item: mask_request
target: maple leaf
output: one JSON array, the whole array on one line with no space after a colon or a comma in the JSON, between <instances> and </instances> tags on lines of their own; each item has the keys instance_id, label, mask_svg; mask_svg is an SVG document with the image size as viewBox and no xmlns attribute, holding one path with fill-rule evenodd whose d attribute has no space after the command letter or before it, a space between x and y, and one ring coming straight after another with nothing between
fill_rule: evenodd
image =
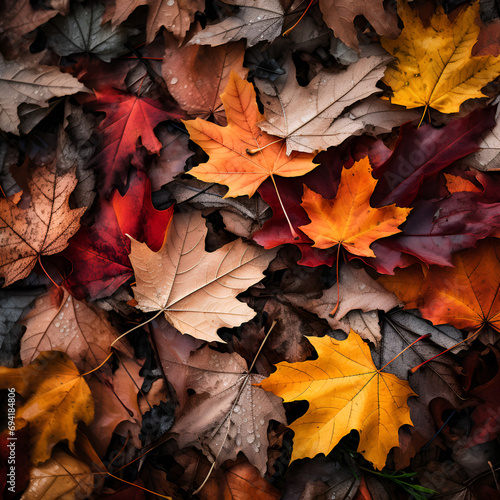
<instances>
[{"instance_id":1,"label":"maple leaf","mask_svg":"<svg viewBox=\"0 0 500 500\"><path fill-rule=\"evenodd\" d=\"M0 53L0 128L4 131L19 135L18 127L20 123L18 112L18 105L25 103L45 107L49 106L48 100L52 97L70 95L80 92L88 92L87 88L75 78L68 74L63 73L56 67L39 65L40 55L25 56L18 61L6 61Z\"/></svg>"},{"instance_id":2,"label":"maple leaf","mask_svg":"<svg viewBox=\"0 0 500 500\"><path fill-rule=\"evenodd\" d=\"M153 251L145 244L132 239L130 259L134 269L137 284L133 289L138 308L146 312L163 311L167 320L182 333L187 333L199 339L222 342L216 332L218 328L225 326L231 328L251 319L256 314L247 305L237 300L235 296L263 278L262 273L277 253L273 251L266 251L244 243L238 239L211 253L205 251L204 247L207 230L203 219L199 213L191 213L174 215L162 247L157 253Z\"/></svg>"},{"instance_id":3,"label":"maple leaf","mask_svg":"<svg viewBox=\"0 0 500 500\"><path fill-rule=\"evenodd\" d=\"M352 330L346 340L338 341L330 337L307 337L317 352L319 359L295 363L282 362L277 365L277 371L257 385L279 396L286 402L306 400L310 403L307 413L289 426L295 433L292 460L315 456L320 453L328 454L344 436L354 429L358 430L360 437L358 451L379 470L384 467L387 455L391 448L399 445L398 428L406 424L412 425L406 399L416 395L410 388L408 382L399 379L395 376L377 369L372 360L368 345Z\"/></svg>"},{"instance_id":4,"label":"maple leaf","mask_svg":"<svg viewBox=\"0 0 500 500\"><path fill-rule=\"evenodd\" d=\"M162 246L165 233L173 213L173 207L162 211L155 210L152 203L150 183L145 173L138 171L131 179L126 194L122 197L118 191L114 191L109 201L105 199L100 199L100 210L94 223L90 228L83 227L68 241L68 247L62 254L73 262L73 270L64 283L76 298L82 299L87 295L96 300L111 295L134 274L128 255L130 251L130 239L125 235L129 235L140 241L145 241L148 246L156 251Z\"/></svg>"},{"instance_id":5,"label":"maple leaf","mask_svg":"<svg viewBox=\"0 0 500 500\"><path fill-rule=\"evenodd\" d=\"M362 14L370 23L378 34L391 38L396 37L400 31L397 24L396 16L389 12L385 11L382 0L352 0L348 2L340 0L319 0L319 5L323 15L324 22L333 30L335 37L339 38L349 47L358 50L358 46L357 33L354 24L355 17Z\"/></svg>"},{"instance_id":6,"label":"maple leaf","mask_svg":"<svg viewBox=\"0 0 500 500\"><path fill-rule=\"evenodd\" d=\"M180 387L176 385L176 392L192 388L197 394L188 397L182 413L169 431L178 436L177 440L181 448L193 445L199 448L208 456L213 458L219 465L228 460L235 459L240 450L264 477L266 471L268 442L267 429L270 419L286 423L285 413L279 398L264 391L255 385L263 380L263 376L248 372L247 362L237 353L219 353L206 346L190 355L184 363L165 349L159 352L163 368L174 376L179 369L187 378L187 382L181 381Z\"/></svg>"},{"instance_id":7,"label":"maple leaf","mask_svg":"<svg viewBox=\"0 0 500 500\"><path fill-rule=\"evenodd\" d=\"M231 72L228 84L221 98L227 117L228 125L223 127L198 119L184 122L192 140L201 146L210 157L209 161L191 169L188 173L205 182L214 182L230 186L226 196L234 197L244 195L252 196L261 183L267 178L276 175L287 177L294 177L305 174L317 166L313 162L313 155L294 152L290 155L286 156L283 142L261 131L256 124L263 118L258 109L255 92L251 83L241 79L236 73Z\"/></svg>"},{"instance_id":8,"label":"maple leaf","mask_svg":"<svg viewBox=\"0 0 500 500\"><path fill-rule=\"evenodd\" d=\"M282 4L279 0L223 0L228 4L238 6L239 10L235 14L216 24L206 26L206 28L197 34L188 44L199 44L215 46L240 40L246 38L247 47L250 47L264 40L271 41L278 37L281 33L285 14Z\"/></svg>"},{"instance_id":9,"label":"maple leaf","mask_svg":"<svg viewBox=\"0 0 500 500\"><path fill-rule=\"evenodd\" d=\"M102 19L105 9L104 5L95 1L84 4L73 4L71 14L57 17L49 22L43 29L48 38L47 45L59 55L64 56L83 53L92 54L107 62L130 51L126 44L129 35L137 33L137 31L121 27L113 29L109 24L101 24Z\"/></svg>"},{"instance_id":10,"label":"maple leaf","mask_svg":"<svg viewBox=\"0 0 500 500\"><path fill-rule=\"evenodd\" d=\"M142 97L117 91L112 88L101 92L96 90L96 100L90 103L89 108L95 111L101 111L106 113L106 117L97 128L102 137L102 142L91 163L103 173L104 178L101 183L100 190L105 195L109 195L114 185L123 186L126 182L126 176L132 156L137 149L139 137L141 139L141 143L150 153L159 154L162 146L152 130L162 121L179 118L183 115L168 109L161 103L147 97Z\"/></svg>"},{"instance_id":11,"label":"maple leaf","mask_svg":"<svg viewBox=\"0 0 500 500\"><path fill-rule=\"evenodd\" d=\"M391 59L386 53L360 59L339 73L322 69L306 87L299 86L296 79L295 67L292 63L285 83L276 89L276 95L267 95L262 98L265 109L265 120L258 123L259 127L266 132L286 139L287 155L294 150L310 153L340 144L345 138L346 120L340 120L338 124L336 120L346 108L380 90L375 84L383 76L386 64ZM366 123L358 119L358 128L348 127L351 135L362 133Z\"/></svg>"},{"instance_id":12,"label":"maple leaf","mask_svg":"<svg viewBox=\"0 0 500 500\"><path fill-rule=\"evenodd\" d=\"M5 278L5 286L10 284L29 275L41 255L52 255L60 252L68 245L67 241L78 229L80 225L79 220L86 208L70 209L68 201L71 193L77 184L74 170L61 174L57 172L54 166L39 167L33 171L28 181L31 198L30 206L25 209L20 208L10 199L6 198L0 199L0 272Z\"/></svg>"},{"instance_id":13,"label":"maple leaf","mask_svg":"<svg viewBox=\"0 0 500 500\"><path fill-rule=\"evenodd\" d=\"M479 1L459 13L453 22L449 20L442 7L438 7L431 19L428 26L424 26L416 11L412 10L404 0L399 0L398 5L398 13L404 25L401 35L395 40L381 39L383 47L397 59L395 66L388 69L383 81L392 88L394 95L390 101L411 108L423 106L433 108L444 113L458 113L461 104L468 99L486 97L480 89L500 74L500 58L489 56L472 56L471 52L481 29L474 23L479 14Z\"/></svg>"},{"instance_id":14,"label":"maple leaf","mask_svg":"<svg viewBox=\"0 0 500 500\"><path fill-rule=\"evenodd\" d=\"M195 45L180 48L167 46L162 65L162 73L170 93L182 109L186 111L189 115L206 119L213 116L218 124L226 126L226 119L220 95L222 89L226 88L229 81L231 71L237 73L239 77L246 78L248 70L242 67L245 53L243 41L238 43L230 43L215 47Z\"/></svg>"},{"instance_id":15,"label":"maple leaf","mask_svg":"<svg viewBox=\"0 0 500 500\"><path fill-rule=\"evenodd\" d=\"M340 244L351 253L358 256L376 257L369 245L376 240L400 232L398 226L405 221L411 209L405 208L399 208L394 205L374 209L370 205L370 198L377 182L371 175L372 170L369 163L368 156L364 159L358 161L349 169L343 169L337 194L335 200L327 200L305 186L302 204L312 223L299 227L315 242L313 246L324 249Z\"/></svg>"},{"instance_id":16,"label":"maple leaf","mask_svg":"<svg viewBox=\"0 0 500 500\"><path fill-rule=\"evenodd\" d=\"M392 291L407 303L406 307L417 306L424 317L434 324L452 324L457 328L476 331L488 325L500 332L500 297L498 284L500 280L500 242L496 239L487 239L479 242L476 247L455 253L452 258L452 267L433 267L426 277L414 269L399 269L394 276L386 276L380 281L386 289Z\"/></svg>"},{"instance_id":17,"label":"maple leaf","mask_svg":"<svg viewBox=\"0 0 500 500\"><path fill-rule=\"evenodd\" d=\"M6 389L12 387L26 400L16 408L16 423L21 428L29 422L32 446L30 456L32 462L37 465L50 458L52 448L61 440L67 440L70 451L75 452L74 443L76 436L77 422L82 421L88 425L92 422L94 414L94 405L90 390L85 381L76 368L74 364L66 354L54 351L43 351L30 366L19 368L10 368L0 367L0 389Z\"/></svg>"},{"instance_id":18,"label":"maple leaf","mask_svg":"<svg viewBox=\"0 0 500 500\"><path fill-rule=\"evenodd\" d=\"M89 304L75 300L67 291L61 288L52 287L48 292L37 299L34 308L19 322L27 328L21 340L20 355L24 365L31 363L42 351L57 350L66 353L75 364L80 371L87 371L97 366L104 361L109 353L109 346L119 335L107 320L103 311L93 307ZM116 347L126 354L131 355L131 351L121 342Z\"/></svg>"}]
</instances>

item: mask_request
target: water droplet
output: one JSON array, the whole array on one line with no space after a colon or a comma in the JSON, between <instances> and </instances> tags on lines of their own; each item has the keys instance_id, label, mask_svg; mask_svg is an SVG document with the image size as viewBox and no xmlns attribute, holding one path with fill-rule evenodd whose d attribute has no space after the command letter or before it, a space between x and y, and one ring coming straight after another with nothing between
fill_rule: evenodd
<instances>
[{"instance_id":1,"label":"water droplet","mask_svg":"<svg viewBox=\"0 0 500 500\"><path fill-rule=\"evenodd\" d=\"M55 325L57 327L61 326L60 325L60 322L56 322Z\"/></svg>"},{"instance_id":2,"label":"water droplet","mask_svg":"<svg viewBox=\"0 0 500 500\"><path fill-rule=\"evenodd\" d=\"M360 286L360 290L364 290L366 286L365 284L361 284Z\"/></svg>"},{"instance_id":3,"label":"water droplet","mask_svg":"<svg viewBox=\"0 0 500 500\"><path fill-rule=\"evenodd\" d=\"M239 413L241 409L240 405L236 405L234 408L234 413Z\"/></svg>"},{"instance_id":4,"label":"water droplet","mask_svg":"<svg viewBox=\"0 0 500 500\"><path fill-rule=\"evenodd\" d=\"M168 0L167 2L167 6L171 6L170 7L174 5L175 1L174 3L174 0Z\"/></svg>"},{"instance_id":5,"label":"water droplet","mask_svg":"<svg viewBox=\"0 0 500 500\"><path fill-rule=\"evenodd\" d=\"M178 82L178 78L177 77L173 77L171 81L171 84L176 84Z\"/></svg>"},{"instance_id":6,"label":"water droplet","mask_svg":"<svg viewBox=\"0 0 500 500\"><path fill-rule=\"evenodd\" d=\"M260 424L263 425L265 424L265 421L262 419L260 419Z\"/></svg>"},{"instance_id":7,"label":"water droplet","mask_svg":"<svg viewBox=\"0 0 500 500\"><path fill-rule=\"evenodd\" d=\"M241 436L238 434L236 437L236 444L237 446L241 446L241 441L242 443Z\"/></svg>"},{"instance_id":8,"label":"water droplet","mask_svg":"<svg viewBox=\"0 0 500 500\"><path fill-rule=\"evenodd\" d=\"M250 444L254 442L255 440L255 436L253 433L249 435L246 438L247 442Z\"/></svg>"}]
</instances>

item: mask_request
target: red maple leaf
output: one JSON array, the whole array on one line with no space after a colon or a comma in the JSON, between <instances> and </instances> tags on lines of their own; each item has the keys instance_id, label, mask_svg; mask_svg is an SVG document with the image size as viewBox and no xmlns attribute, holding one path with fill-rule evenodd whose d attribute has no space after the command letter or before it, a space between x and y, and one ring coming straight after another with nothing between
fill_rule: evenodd
<instances>
[{"instance_id":1,"label":"red maple leaf","mask_svg":"<svg viewBox=\"0 0 500 500\"><path fill-rule=\"evenodd\" d=\"M73 271L65 281L65 285L74 296L81 300L87 295L94 299L102 298L110 295L134 274L128 255L130 251L130 240L127 234L140 241L145 242L153 251L158 251L163 243L165 233L173 213L173 207L163 211L156 210L152 205L150 182L145 173L139 171L131 180L127 193L123 197L115 190L109 201L102 198L100 205L100 210L95 222L90 228L83 226L69 242L69 246L62 254L73 262Z\"/></svg>"},{"instance_id":2,"label":"red maple leaf","mask_svg":"<svg viewBox=\"0 0 500 500\"><path fill-rule=\"evenodd\" d=\"M163 146L154 133L154 129L161 121L184 118L185 114L174 110L161 102L145 97L140 97L112 89L101 91L95 91L96 100L89 103L89 110L106 112L106 116L97 128L101 141L92 163L103 175L98 189L103 195L107 196L111 193L113 186L122 186L126 184L127 174L131 159L138 146L139 139L149 153L158 154Z\"/></svg>"}]
</instances>

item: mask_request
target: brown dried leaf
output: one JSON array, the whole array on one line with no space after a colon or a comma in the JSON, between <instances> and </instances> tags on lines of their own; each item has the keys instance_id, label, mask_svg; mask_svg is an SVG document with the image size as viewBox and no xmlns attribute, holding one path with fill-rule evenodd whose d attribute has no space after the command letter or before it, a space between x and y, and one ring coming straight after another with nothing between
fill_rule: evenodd
<instances>
[{"instance_id":1,"label":"brown dried leaf","mask_svg":"<svg viewBox=\"0 0 500 500\"><path fill-rule=\"evenodd\" d=\"M245 46L243 42L225 44L215 47L196 45L178 48L169 42L166 49L162 67L162 73L170 93L182 109L192 116L207 119L213 115L216 122L223 126L227 124L225 113L220 96L228 84L231 71L235 71L241 78L245 79L249 70L243 68L243 60L245 52Z\"/></svg>"},{"instance_id":2,"label":"brown dried leaf","mask_svg":"<svg viewBox=\"0 0 500 500\"><path fill-rule=\"evenodd\" d=\"M137 284L133 289L138 308L145 312L162 310L170 323L182 333L187 333L196 338L209 341L221 341L216 330L224 326L231 328L251 319L256 314L247 305L237 300L236 295L262 279L264 270L275 256L276 251L269 251L244 243L238 239L213 252L206 252L204 248L207 231L203 218L196 212L175 214L169 227L165 241L159 252L153 252L144 244L132 239L130 259L134 269Z\"/></svg>"},{"instance_id":3,"label":"brown dried leaf","mask_svg":"<svg viewBox=\"0 0 500 500\"><path fill-rule=\"evenodd\" d=\"M0 199L0 276L5 276L5 286L29 275L40 255L52 255L60 252L67 247L67 240L76 233L80 225L79 221L86 208L70 209L68 201L70 195L77 183L74 169L60 175L54 166L46 166L35 169L28 182L31 195L31 203L27 209L21 209L9 199Z\"/></svg>"},{"instance_id":4,"label":"brown dried leaf","mask_svg":"<svg viewBox=\"0 0 500 500\"><path fill-rule=\"evenodd\" d=\"M20 123L17 107L22 103L35 104L42 107L49 106L48 100L52 97L70 95L80 92L87 91L86 87L71 75L62 72L56 67L38 65L39 55L26 57L13 61L6 61L0 54L0 128L4 131L19 135L18 127Z\"/></svg>"},{"instance_id":5,"label":"brown dried leaf","mask_svg":"<svg viewBox=\"0 0 500 500\"><path fill-rule=\"evenodd\" d=\"M174 358L165 357L165 352L161 359L164 371L168 374L187 367L187 387L196 391L196 395L190 396L182 413L170 431L178 435L177 439L180 447L195 446L202 449L206 455L213 458L219 465L228 460L235 459L238 453L243 452L250 462L264 475L266 471L268 441L267 430L270 418L286 424L286 419L281 400L275 396L253 385L260 382L265 377L247 372L248 368L244 359L236 353L218 353L207 346L191 354L185 364Z\"/></svg>"},{"instance_id":6,"label":"brown dried leaf","mask_svg":"<svg viewBox=\"0 0 500 500\"><path fill-rule=\"evenodd\" d=\"M49 292L43 295L36 300L34 309L19 322L28 328L21 340L21 349L20 354L24 365L30 364L42 351L56 350L64 352L69 356L81 372L89 371L102 363L109 353L111 344L119 335L107 320L104 312L93 307L84 301L79 301L70 295L65 289L53 287ZM132 356L132 352L122 341L115 346L126 354Z\"/></svg>"}]
</instances>

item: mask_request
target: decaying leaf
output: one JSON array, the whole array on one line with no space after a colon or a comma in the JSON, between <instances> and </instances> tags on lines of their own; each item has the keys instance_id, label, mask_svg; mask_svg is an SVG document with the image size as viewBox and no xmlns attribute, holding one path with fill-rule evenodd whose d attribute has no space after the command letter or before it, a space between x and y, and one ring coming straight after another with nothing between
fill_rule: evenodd
<instances>
[{"instance_id":1,"label":"decaying leaf","mask_svg":"<svg viewBox=\"0 0 500 500\"><path fill-rule=\"evenodd\" d=\"M38 65L40 57L36 55L26 56L16 61L6 61L0 53L0 129L19 135L18 127L20 123L18 112L18 106L23 103L32 104L42 107L48 107L48 101L51 97L70 95L89 90L75 78L68 74L63 73L56 67Z\"/></svg>"},{"instance_id":2,"label":"decaying leaf","mask_svg":"<svg viewBox=\"0 0 500 500\"><path fill-rule=\"evenodd\" d=\"M299 363L279 363L276 371L258 385L283 398L285 402L306 400L310 403L307 413L289 426L295 433L292 460L308 457L312 458L320 453L328 454L339 441L353 429L358 430L361 439L357 450L379 470L384 467L388 452L394 447L399 445L398 428L405 424L412 425L407 404L408 397L417 395L409 388L409 383L376 368L372 360L368 345L352 330L345 341L337 341L329 337L307 337L318 353L318 359Z\"/></svg>"},{"instance_id":3,"label":"decaying leaf","mask_svg":"<svg viewBox=\"0 0 500 500\"><path fill-rule=\"evenodd\" d=\"M28 183L31 194L31 203L27 209L20 208L10 199L6 198L0 199L0 274L5 277L5 286L29 275L41 255L51 255L61 252L68 244L67 240L77 231L80 225L80 219L86 208L70 209L68 201L70 195L77 183L74 170L61 174L53 166L39 167L33 171Z\"/></svg>"},{"instance_id":4,"label":"decaying leaf","mask_svg":"<svg viewBox=\"0 0 500 500\"><path fill-rule=\"evenodd\" d=\"M376 257L369 245L376 240L400 232L398 226L404 222L411 209L399 208L394 205L374 209L370 205L370 198L377 183L371 174L372 170L369 163L368 157L358 161L349 169L344 168L335 200L325 200L321 195L314 192L305 186L302 204L312 223L299 227L315 242L313 246L324 249L337 245L341 245L352 254L360 256Z\"/></svg>"},{"instance_id":5,"label":"decaying leaf","mask_svg":"<svg viewBox=\"0 0 500 500\"><path fill-rule=\"evenodd\" d=\"M104 313L84 301L80 302L74 298L64 289L54 287L45 294L37 299L33 310L23 317L21 323L26 327L26 331L21 341L21 358L25 366L34 361L42 351L55 350L65 352L81 372L86 372L96 367L103 362L109 353L111 343L120 335L111 325L106 318ZM131 355L131 350L121 342L115 346L125 353Z\"/></svg>"},{"instance_id":6,"label":"decaying leaf","mask_svg":"<svg viewBox=\"0 0 500 500\"><path fill-rule=\"evenodd\" d=\"M157 252L153 252L144 244L132 239L130 259L134 269L137 284L133 289L138 308L145 312L156 311L163 311L168 321L182 333L187 333L199 339L222 341L216 332L219 327L233 327L251 319L256 314L245 304L237 300L236 295L262 279L264 270L275 256L276 251L267 251L247 244L238 239L211 253L206 252L204 248L207 230L202 216L195 212L174 215L162 248Z\"/></svg>"},{"instance_id":7,"label":"decaying leaf","mask_svg":"<svg viewBox=\"0 0 500 500\"><path fill-rule=\"evenodd\" d=\"M228 460L235 459L239 451L243 452L250 462L264 475L266 471L268 442L267 431L270 419L285 423L286 417L279 398L254 385L262 381L264 377L248 372L247 362L238 354L221 353L211 350L208 346L191 354L185 364L174 358L168 357L166 351L162 356L162 363L167 373L185 369L187 364L187 388L193 389L197 394L189 397L181 415L169 432L178 435L177 440L181 448L193 445L200 448L219 465Z\"/></svg>"},{"instance_id":8,"label":"decaying leaf","mask_svg":"<svg viewBox=\"0 0 500 500\"><path fill-rule=\"evenodd\" d=\"M255 93L252 84L243 80L235 73L231 73L228 85L221 97L226 113L228 125L223 127L198 119L184 122L192 140L201 146L210 157L209 161L190 170L190 174L205 182L215 182L229 186L226 196L253 195L261 183L267 178L274 175L294 177L304 174L315 168L312 154L292 152L290 156L286 155L284 142L260 130L257 123L263 118L258 109Z\"/></svg>"},{"instance_id":9,"label":"decaying leaf","mask_svg":"<svg viewBox=\"0 0 500 500\"><path fill-rule=\"evenodd\" d=\"M358 49L358 42L356 29L354 25L355 16L363 15L371 24L377 33L386 37L392 38L396 37L399 33L396 16L392 13L384 9L384 3L380 0L351 0L347 2L339 0L320 0L319 5L324 17L324 21L333 31L336 37L341 39L346 45L354 49Z\"/></svg>"},{"instance_id":10,"label":"decaying leaf","mask_svg":"<svg viewBox=\"0 0 500 500\"><path fill-rule=\"evenodd\" d=\"M0 388L4 389L12 387L25 399L16 409L16 423L20 428L29 423L30 427L31 443L30 459L36 466L50 458L52 449L60 440L67 440L70 451L75 452L74 444L78 422L82 421L88 425L92 422L94 415L94 404L90 390L86 382L68 356L62 352L50 351L44 351L28 366L21 368L8 368L0 367Z\"/></svg>"},{"instance_id":11,"label":"decaying leaf","mask_svg":"<svg viewBox=\"0 0 500 500\"><path fill-rule=\"evenodd\" d=\"M169 44L166 49L162 65L162 73L170 93L182 108L191 116L206 119L213 116L218 124L226 126L226 117L220 95L228 84L231 71L237 73L240 78L246 78L248 70L242 67L245 52L243 42L226 44L216 47L201 45L193 45L181 48L173 47Z\"/></svg>"},{"instance_id":12,"label":"decaying leaf","mask_svg":"<svg viewBox=\"0 0 500 500\"><path fill-rule=\"evenodd\" d=\"M398 13L404 24L403 32L396 40L382 39L382 46L398 60L395 66L388 69L383 80L394 92L391 102L411 108L423 106L433 108L444 113L458 112L461 104L468 99L486 97L480 90L500 74L500 58L491 56L472 56L471 51L477 40L480 29L475 21L479 13L479 2L475 2L468 8L461 11L453 21L449 20L442 7L438 7L431 19L429 26L424 26L416 10L412 9L405 0L399 0L398 5Z\"/></svg>"},{"instance_id":13,"label":"decaying leaf","mask_svg":"<svg viewBox=\"0 0 500 500\"><path fill-rule=\"evenodd\" d=\"M238 6L239 8L238 12L217 24L207 26L204 30L196 34L195 37L188 43L216 46L235 41L246 39L247 46L250 47L262 41L272 41L281 34L285 13L282 5L279 0L223 0L228 4Z\"/></svg>"},{"instance_id":14,"label":"decaying leaf","mask_svg":"<svg viewBox=\"0 0 500 500\"><path fill-rule=\"evenodd\" d=\"M127 38L132 32L123 27L113 28L108 24L102 24L102 18L105 9L104 5L97 1L72 4L72 14L64 16L60 15L53 19L43 28L48 37L48 44L57 54L64 56L83 53L92 54L107 62L130 51L126 46Z\"/></svg>"}]
</instances>

